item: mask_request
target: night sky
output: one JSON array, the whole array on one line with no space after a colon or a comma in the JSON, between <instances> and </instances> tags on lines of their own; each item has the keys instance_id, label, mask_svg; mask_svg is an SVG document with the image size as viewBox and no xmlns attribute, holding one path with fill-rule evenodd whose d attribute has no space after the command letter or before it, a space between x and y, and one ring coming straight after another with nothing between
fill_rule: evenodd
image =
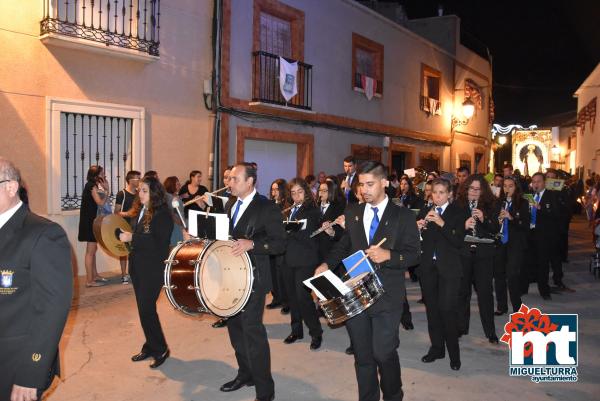
<instances>
[{"instance_id":1,"label":"night sky","mask_svg":"<svg viewBox=\"0 0 600 401\"><path fill-rule=\"evenodd\" d=\"M573 0L569 1L547 0L542 1L519 0L474 1L460 0L387 0L402 4L409 19L436 16L439 3L443 5L445 15L454 14L460 17L464 39L483 47L482 43L489 48L493 58L493 95L496 106L495 122L504 125L515 123L525 125L534 124L540 119L551 115L575 110L577 106L573 93L600 61L600 0Z\"/></svg>"}]
</instances>

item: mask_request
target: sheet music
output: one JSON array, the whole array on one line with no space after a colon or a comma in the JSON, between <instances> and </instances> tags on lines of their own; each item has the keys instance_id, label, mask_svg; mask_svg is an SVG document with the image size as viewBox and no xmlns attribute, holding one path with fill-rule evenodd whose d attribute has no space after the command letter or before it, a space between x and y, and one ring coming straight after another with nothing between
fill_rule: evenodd
<instances>
[{"instance_id":1,"label":"sheet music","mask_svg":"<svg viewBox=\"0 0 600 401\"><path fill-rule=\"evenodd\" d=\"M215 219L215 238L213 239L227 241L229 238L229 219L227 214L221 213L207 213L202 211L190 210L188 212L189 228L188 232L193 236L198 237L198 217L205 218L208 216Z\"/></svg>"},{"instance_id":2,"label":"sheet music","mask_svg":"<svg viewBox=\"0 0 600 401\"><path fill-rule=\"evenodd\" d=\"M303 281L304 285L314 291L317 296L320 300L327 300L328 298L326 297L313 285L312 280L318 277L324 277L343 295L347 293L351 290L343 281L330 270L326 270L326 271L308 279Z\"/></svg>"}]
</instances>

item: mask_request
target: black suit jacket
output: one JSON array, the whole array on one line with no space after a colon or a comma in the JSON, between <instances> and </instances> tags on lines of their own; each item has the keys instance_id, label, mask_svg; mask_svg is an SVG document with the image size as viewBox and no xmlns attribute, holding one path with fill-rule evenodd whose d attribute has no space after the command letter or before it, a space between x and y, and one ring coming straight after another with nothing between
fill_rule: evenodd
<instances>
[{"instance_id":1,"label":"black suit jacket","mask_svg":"<svg viewBox=\"0 0 600 401\"><path fill-rule=\"evenodd\" d=\"M536 225L533 231L535 236L543 240L552 240L558 238L559 221L560 215L559 206L557 198L557 193L555 191L545 190L539 202L539 208L536 212Z\"/></svg>"},{"instance_id":2,"label":"black suit jacket","mask_svg":"<svg viewBox=\"0 0 600 401\"><path fill-rule=\"evenodd\" d=\"M530 223L530 212L528 200L522 199L519 207L518 208L513 204L509 212L512 217L512 220L508 220L508 241L507 246L509 252L516 251L521 251L527 248L527 235L529 231Z\"/></svg>"},{"instance_id":3,"label":"black suit jacket","mask_svg":"<svg viewBox=\"0 0 600 401\"><path fill-rule=\"evenodd\" d=\"M133 229L132 248L129 257L131 265L132 273L140 274L140 277L151 271L155 276L164 272L164 261L169 257L169 250L170 238L174 225L171 212L167 204L155 210L148 228L144 224L144 217L137 223L138 217L134 218L136 222Z\"/></svg>"},{"instance_id":4,"label":"black suit jacket","mask_svg":"<svg viewBox=\"0 0 600 401\"><path fill-rule=\"evenodd\" d=\"M496 239L500 229L500 226L498 218L500 211L500 203L496 201L492 206L490 211L483 211L484 215L484 219L481 221L477 220L475 231L477 237L481 238ZM466 256L470 256L473 245L477 247L479 256L491 256L495 253L495 248L494 244L475 244L465 241L462 251L462 254ZM465 222L471 215L471 211L468 205L463 208ZM469 230L465 232L471 236L473 231Z\"/></svg>"},{"instance_id":5,"label":"black suit jacket","mask_svg":"<svg viewBox=\"0 0 600 401\"><path fill-rule=\"evenodd\" d=\"M334 237L330 237L326 232L322 232L316 237L319 245L319 261L322 262L328 254L332 247L341 237L344 231L338 224L332 228L335 233ZM326 221L332 222L339 216L344 214L345 203L336 202L331 202L324 215L320 216L319 227Z\"/></svg>"},{"instance_id":6,"label":"black suit jacket","mask_svg":"<svg viewBox=\"0 0 600 401\"><path fill-rule=\"evenodd\" d=\"M349 192L347 200L348 203L352 203L352 204L360 202L356 196L351 189L353 183L357 180L358 180L358 173L355 172L355 173L352 178L352 180L348 183L349 185ZM345 180L347 176L346 174L343 174L344 178L343 179Z\"/></svg>"},{"instance_id":7,"label":"black suit jacket","mask_svg":"<svg viewBox=\"0 0 600 401\"><path fill-rule=\"evenodd\" d=\"M309 238L311 233L319 227L320 215L320 210L313 205L308 205L304 204L299 208L294 217L295 220L307 220L306 226L305 230L293 231L287 234L287 241L285 255L285 261L287 266L292 267L300 267L309 266L316 267L319 263L318 243L316 238Z\"/></svg>"},{"instance_id":8,"label":"black suit jacket","mask_svg":"<svg viewBox=\"0 0 600 401\"><path fill-rule=\"evenodd\" d=\"M249 239L254 241L254 249L248 252L251 260L255 268L254 283L255 288L265 292L270 291L272 284L270 270L270 255L274 255L283 254L285 250L286 238L286 234L283 225L283 217L280 209L277 205L260 194L256 193L253 199L246 209L233 230L230 226L230 234L235 239ZM237 202L237 198L232 196L226 206L227 215L231 218L233 205Z\"/></svg>"},{"instance_id":9,"label":"black suit jacket","mask_svg":"<svg viewBox=\"0 0 600 401\"><path fill-rule=\"evenodd\" d=\"M428 222L425 229L421 231L422 241L422 248L421 263L418 269L419 273L425 275L437 272L440 276L447 277L462 277L462 271L460 257L460 249L462 248L465 234L464 224L467 216L465 214L464 209L454 203L450 203L441 216L444 221L444 226L442 227L433 222ZM431 207L424 207L419 213L417 220L424 219L431 209ZM433 256L435 252L436 259L434 264Z\"/></svg>"},{"instance_id":10,"label":"black suit jacket","mask_svg":"<svg viewBox=\"0 0 600 401\"><path fill-rule=\"evenodd\" d=\"M403 206L410 209L420 209L423 207L424 203L423 199L414 193L409 193L403 200L401 195L399 196L398 197Z\"/></svg>"},{"instance_id":11,"label":"black suit jacket","mask_svg":"<svg viewBox=\"0 0 600 401\"><path fill-rule=\"evenodd\" d=\"M71 304L72 295L73 275L71 259L71 247L64 230L57 224L34 214L23 204L0 230L0 270L4 279L0 286L0 400L9 399L12 384L33 388L44 389L48 387L54 374L59 374L58 357L58 346Z\"/></svg>"},{"instance_id":12,"label":"black suit jacket","mask_svg":"<svg viewBox=\"0 0 600 401\"><path fill-rule=\"evenodd\" d=\"M378 243L381 239L386 238L386 240L380 247L391 250L391 259L379 265L378 275L386 292L382 298L388 301L376 303L377 308L399 307L403 303L405 294L404 275L407 268L418 264L421 252L419 236L414 213L407 209L394 204L390 199L384 211L377 230L374 235L372 244ZM340 263L342 259L359 250L366 250L369 246L363 223L363 215L366 204L361 204L355 207L347 207L345 213L345 229L341 239L334 246L325 261L329 268L333 269Z\"/></svg>"}]
</instances>

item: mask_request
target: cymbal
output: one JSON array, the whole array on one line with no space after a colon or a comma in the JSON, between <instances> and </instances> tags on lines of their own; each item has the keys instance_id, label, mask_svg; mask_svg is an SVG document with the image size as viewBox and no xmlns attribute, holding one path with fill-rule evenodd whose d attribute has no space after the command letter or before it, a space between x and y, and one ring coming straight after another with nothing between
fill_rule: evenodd
<instances>
[{"instance_id":1,"label":"cymbal","mask_svg":"<svg viewBox=\"0 0 600 401\"><path fill-rule=\"evenodd\" d=\"M97 241L105 251L114 256L117 257L127 256L130 251L130 245L119 240L119 235L120 231L125 231L132 232L132 228L128 222L122 217L116 214L109 214L96 217L93 223L93 232Z\"/></svg>"}]
</instances>

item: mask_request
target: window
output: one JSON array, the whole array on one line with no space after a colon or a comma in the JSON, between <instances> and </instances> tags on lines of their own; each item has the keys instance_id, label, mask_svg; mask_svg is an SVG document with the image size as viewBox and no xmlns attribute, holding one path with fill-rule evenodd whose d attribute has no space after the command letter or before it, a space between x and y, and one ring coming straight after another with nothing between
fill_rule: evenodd
<instances>
[{"instance_id":1,"label":"window","mask_svg":"<svg viewBox=\"0 0 600 401\"><path fill-rule=\"evenodd\" d=\"M369 146L365 145L351 144L351 155L355 158L357 166L366 161L377 161L381 162L382 158L382 153L383 149L381 147L377 147Z\"/></svg>"},{"instance_id":2,"label":"window","mask_svg":"<svg viewBox=\"0 0 600 401\"><path fill-rule=\"evenodd\" d=\"M75 210L80 208L83 188L86 184L87 171L91 165L99 165L103 167L110 187L109 197L114 201L117 192L125 186L125 173L132 169L131 145L132 139L132 119L107 116L60 112L60 123L61 139L60 143L62 159L61 164L61 210Z\"/></svg>"},{"instance_id":3,"label":"window","mask_svg":"<svg viewBox=\"0 0 600 401\"><path fill-rule=\"evenodd\" d=\"M353 32L352 41L352 89L359 91L364 91L365 78L372 78L374 81L374 92L377 97L383 95L383 77L384 47L380 44Z\"/></svg>"},{"instance_id":4,"label":"window","mask_svg":"<svg viewBox=\"0 0 600 401\"><path fill-rule=\"evenodd\" d=\"M110 188L110 196L114 197L119 189L124 187L125 172L132 169L144 171L144 127L145 113L143 108L130 106L83 101L77 101L49 98L47 102L48 116L47 130L48 162L48 214L65 214L76 213L81 204L81 197L89 166L97 164L104 168Z\"/></svg>"},{"instance_id":5,"label":"window","mask_svg":"<svg viewBox=\"0 0 600 401\"><path fill-rule=\"evenodd\" d=\"M431 153L426 153L428 154L421 153L420 156L420 165L425 171L430 172L435 170L439 170L439 155Z\"/></svg>"},{"instance_id":6,"label":"window","mask_svg":"<svg viewBox=\"0 0 600 401\"><path fill-rule=\"evenodd\" d=\"M264 12L260 12L260 50L276 55L287 58L292 58L291 26L290 22Z\"/></svg>"},{"instance_id":7,"label":"window","mask_svg":"<svg viewBox=\"0 0 600 401\"><path fill-rule=\"evenodd\" d=\"M421 110L425 111L429 115L441 115L441 98L440 94L441 78L441 72L430 67L425 64L422 64L421 73L421 105L420 103Z\"/></svg>"}]
</instances>

